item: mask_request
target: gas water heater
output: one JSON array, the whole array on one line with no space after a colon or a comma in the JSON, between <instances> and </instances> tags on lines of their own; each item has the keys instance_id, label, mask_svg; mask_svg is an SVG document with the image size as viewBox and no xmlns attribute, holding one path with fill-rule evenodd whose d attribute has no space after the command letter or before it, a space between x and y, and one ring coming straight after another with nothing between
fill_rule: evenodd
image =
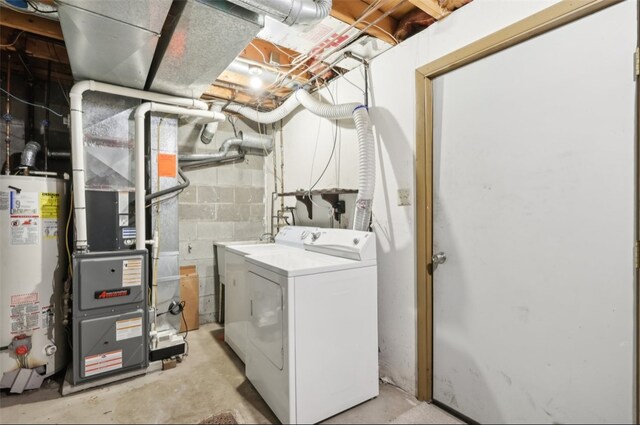
<instances>
[{"instance_id":1,"label":"gas water heater","mask_svg":"<svg viewBox=\"0 0 640 425\"><path fill-rule=\"evenodd\" d=\"M63 180L49 177L0 175L0 388L11 388L11 392L21 392L26 389L38 388L45 378L65 368L67 364L67 336L65 332L63 309L65 301L65 282L68 272L68 261L65 244L67 213L67 183Z\"/></svg>"}]
</instances>

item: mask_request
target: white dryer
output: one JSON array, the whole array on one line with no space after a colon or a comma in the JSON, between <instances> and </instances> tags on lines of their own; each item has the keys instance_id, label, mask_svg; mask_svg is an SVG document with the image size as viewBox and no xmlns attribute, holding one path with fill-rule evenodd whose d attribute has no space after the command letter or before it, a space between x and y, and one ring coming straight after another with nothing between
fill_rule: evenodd
<instances>
[{"instance_id":1,"label":"white dryer","mask_svg":"<svg viewBox=\"0 0 640 425\"><path fill-rule=\"evenodd\" d=\"M260 243L235 245L231 244L225 246L224 262L225 284L225 341L244 363L247 343L247 326L250 312L246 286L248 271L244 256L250 255L279 254L290 255L289 250L303 250L305 237L319 229L312 227L301 227L287 226L282 229L275 238L275 243Z\"/></svg>"},{"instance_id":2,"label":"white dryer","mask_svg":"<svg viewBox=\"0 0 640 425\"><path fill-rule=\"evenodd\" d=\"M299 250L293 255L272 254L246 257L249 271L248 284L250 305L246 365L246 375L282 423L316 423L378 395L377 281L376 250L375 234L371 233L337 229L323 229L306 236L305 251Z\"/></svg>"}]
</instances>

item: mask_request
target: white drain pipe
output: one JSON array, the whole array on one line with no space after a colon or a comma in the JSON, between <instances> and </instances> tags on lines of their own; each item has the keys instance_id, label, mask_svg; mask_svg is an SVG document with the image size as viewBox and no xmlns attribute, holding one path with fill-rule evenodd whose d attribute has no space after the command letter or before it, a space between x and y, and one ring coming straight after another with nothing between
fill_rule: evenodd
<instances>
[{"instance_id":1,"label":"white drain pipe","mask_svg":"<svg viewBox=\"0 0 640 425\"><path fill-rule=\"evenodd\" d=\"M149 112L158 112L184 116L203 118L208 118L218 122L222 122L226 120L226 116L222 113L214 110L207 110L189 109L182 107L151 102L147 102L137 107L135 111L135 217L136 239L136 249L140 250L145 249L145 236L146 226L145 203L146 192L145 189L145 115Z\"/></svg>"},{"instance_id":2,"label":"white drain pipe","mask_svg":"<svg viewBox=\"0 0 640 425\"><path fill-rule=\"evenodd\" d=\"M287 116L301 104L312 113L318 116L333 120L353 118L357 133L359 148L359 179L358 196L355 208L353 230L368 231L370 222L375 182L375 153L374 138L368 113L367 107L359 103L349 103L337 105L333 105L318 101L311 94L300 88L278 108L269 112L261 112L251 108L237 105L229 105L226 110L238 113L256 122L263 124L270 124L280 120Z\"/></svg>"},{"instance_id":3,"label":"white drain pipe","mask_svg":"<svg viewBox=\"0 0 640 425\"><path fill-rule=\"evenodd\" d=\"M88 250L87 239L86 205L85 196L85 164L82 97L85 91L95 91L133 98L165 103L204 110L208 110L208 105L204 102L196 99L184 98L112 85L91 80L86 80L75 83L70 93L71 143L74 192L74 209L76 229L76 241L75 246L77 251L84 251Z\"/></svg>"}]
</instances>

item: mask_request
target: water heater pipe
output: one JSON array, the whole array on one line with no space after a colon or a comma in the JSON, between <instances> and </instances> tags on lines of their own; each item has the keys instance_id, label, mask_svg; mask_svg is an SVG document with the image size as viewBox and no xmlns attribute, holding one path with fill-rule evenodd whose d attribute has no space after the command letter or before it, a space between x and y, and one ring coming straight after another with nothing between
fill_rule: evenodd
<instances>
[{"instance_id":1,"label":"water heater pipe","mask_svg":"<svg viewBox=\"0 0 640 425\"><path fill-rule=\"evenodd\" d=\"M312 113L318 116L333 120L352 118L355 124L357 134L359 150L358 158L359 164L359 184L354 219L353 230L368 231L371 215L375 181L375 153L374 138L367 107L358 103L349 103L337 105L328 104L317 100L305 90L299 89L278 108L269 112L262 112L244 106L234 105L229 105L226 110L238 113L258 123L269 124L280 120L287 116L301 104Z\"/></svg>"},{"instance_id":2,"label":"water heater pipe","mask_svg":"<svg viewBox=\"0 0 640 425\"><path fill-rule=\"evenodd\" d=\"M220 122L226 121L226 117L223 113L206 109L202 110L194 109L152 102L147 102L137 107L134 114L135 118L135 216L136 238L136 249L140 250L145 249L146 215L145 214L145 199L146 195L145 186L145 127L144 123L145 119L145 115L149 112L159 112L178 115L184 115L192 117L208 118Z\"/></svg>"},{"instance_id":3,"label":"water heater pipe","mask_svg":"<svg viewBox=\"0 0 640 425\"><path fill-rule=\"evenodd\" d=\"M85 189L85 164L83 122L83 111L82 98L85 91L94 91L118 95L131 98L142 99L206 111L209 107L205 102L195 99L178 97L128 88L90 80L84 80L75 84L70 93L71 143L74 192L74 212L76 228L76 241L75 246L77 250L84 251L88 250L87 241L87 231Z\"/></svg>"}]
</instances>

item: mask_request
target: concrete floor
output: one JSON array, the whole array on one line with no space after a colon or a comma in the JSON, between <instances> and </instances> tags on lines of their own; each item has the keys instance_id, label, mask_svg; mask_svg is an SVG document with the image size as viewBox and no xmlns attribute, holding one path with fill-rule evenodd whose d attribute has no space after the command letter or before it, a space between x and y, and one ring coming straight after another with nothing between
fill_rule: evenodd
<instances>
[{"instance_id":1,"label":"concrete floor","mask_svg":"<svg viewBox=\"0 0 640 425\"><path fill-rule=\"evenodd\" d=\"M2 393L0 397L0 423L197 423L214 415L230 411L239 423L278 423L277 419L244 375L244 365L223 341L223 330L219 325L211 324L189 333L189 355L175 369L150 373L144 376L71 395L62 398L59 392L61 379L47 381L40 390L26 392L20 395ZM433 405L418 402L414 397L391 385L381 384L380 396L325 421L331 424L350 423L461 423Z\"/></svg>"}]
</instances>

